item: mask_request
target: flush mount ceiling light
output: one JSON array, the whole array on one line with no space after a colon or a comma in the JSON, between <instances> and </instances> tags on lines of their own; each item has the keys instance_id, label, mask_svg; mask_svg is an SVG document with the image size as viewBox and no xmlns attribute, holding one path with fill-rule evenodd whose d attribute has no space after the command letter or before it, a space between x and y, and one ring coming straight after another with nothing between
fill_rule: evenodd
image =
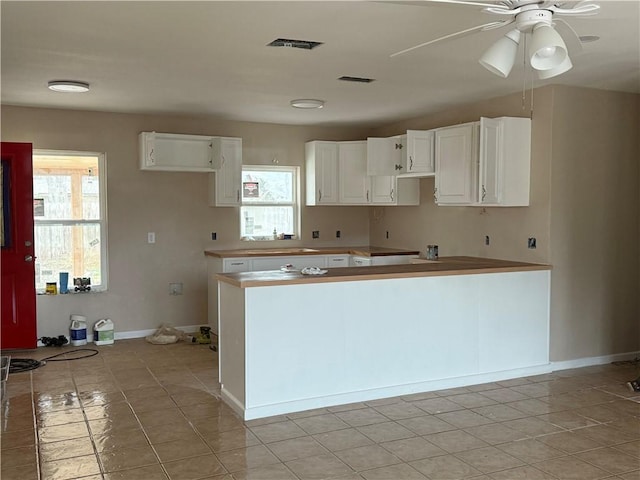
<instances>
[{"instance_id":1,"label":"flush mount ceiling light","mask_svg":"<svg viewBox=\"0 0 640 480\"><path fill-rule=\"evenodd\" d=\"M48 81L48 88L53 91L67 93L81 93L89 91L89 83L79 81L61 80L54 81Z\"/></svg>"},{"instance_id":2,"label":"flush mount ceiling light","mask_svg":"<svg viewBox=\"0 0 640 480\"><path fill-rule=\"evenodd\" d=\"M306 109L316 109L323 108L325 102L323 100L313 99L295 99L290 102L290 105L295 108Z\"/></svg>"}]
</instances>

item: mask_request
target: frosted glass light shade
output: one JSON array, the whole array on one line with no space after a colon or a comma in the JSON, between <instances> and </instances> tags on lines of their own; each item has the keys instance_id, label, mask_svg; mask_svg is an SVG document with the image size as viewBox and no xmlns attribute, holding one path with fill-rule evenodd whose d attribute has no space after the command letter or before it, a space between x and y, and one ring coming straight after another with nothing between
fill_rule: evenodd
<instances>
[{"instance_id":1,"label":"frosted glass light shade","mask_svg":"<svg viewBox=\"0 0 640 480\"><path fill-rule=\"evenodd\" d=\"M538 71L538 76L541 80L552 78L559 75L564 73L570 70L573 66L569 56L567 56L563 62L557 67L550 69L546 70Z\"/></svg>"},{"instance_id":2,"label":"frosted glass light shade","mask_svg":"<svg viewBox=\"0 0 640 480\"><path fill-rule=\"evenodd\" d=\"M553 27L545 24L539 24L534 27L529 48L530 64L534 69L543 71L552 69L560 66L567 57L567 48L563 40Z\"/></svg>"},{"instance_id":3,"label":"frosted glass light shade","mask_svg":"<svg viewBox=\"0 0 640 480\"><path fill-rule=\"evenodd\" d=\"M514 65L521 35L520 31L516 29L509 32L494 43L483 55L479 61L480 64L493 73L504 78L508 76Z\"/></svg>"}]
</instances>

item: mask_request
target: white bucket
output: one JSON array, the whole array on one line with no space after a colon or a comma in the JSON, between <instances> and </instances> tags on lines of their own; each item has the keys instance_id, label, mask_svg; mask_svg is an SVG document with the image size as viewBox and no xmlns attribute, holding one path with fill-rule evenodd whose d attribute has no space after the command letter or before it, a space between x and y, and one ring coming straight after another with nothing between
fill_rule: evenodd
<instances>
[{"instance_id":1,"label":"white bucket","mask_svg":"<svg viewBox=\"0 0 640 480\"><path fill-rule=\"evenodd\" d=\"M81 315L71 315L70 318L71 322L70 329L70 342L72 346L82 346L87 344L87 332L86 317Z\"/></svg>"},{"instance_id":2,"label":"white bucket","mask_svg":"<svg viewBox=\"0 0 640 480\"><path fill-rule=\"evenodd\" d=\"M93 328L94 334L94 344L99 345L108 345L114 343L114 326L113 322L109 319L102 319L95 323Z\"/></svg>"}]
</instances>

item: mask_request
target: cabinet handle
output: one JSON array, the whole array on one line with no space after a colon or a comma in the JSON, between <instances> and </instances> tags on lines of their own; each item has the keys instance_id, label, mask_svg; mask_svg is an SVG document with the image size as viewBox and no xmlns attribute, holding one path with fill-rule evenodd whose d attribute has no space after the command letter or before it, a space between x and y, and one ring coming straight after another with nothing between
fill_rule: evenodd
<instances>
[{"instance_id":1,"label":"cabinet handle","mask_svg":"<svg viewBox=\"0 0 640 480\"><path fill-rule=\"evenodd\" d=\"M395 145L395 149L402 149L403 147L404 146L400 143L401 144L396 143Z\"/></svg>"},{"instance_id":2,"label":"cabinet handle","mask_svg":"<svg viewBox=\"0 0 640 480\"><path fill-rule=\"evenodd\" d=\"M237 193L237 202L240 202L240 192L238 188Z\"/></svg>"},{"instance_id":3,"label":"cabinet handle","mask_svg":"<svg viewBox=\"0 0 640 480\"><path fill-rule=\"evenodd\" d=\"M369 201L369 190L367 190L366 195L366 199L368 203Z\"/></svg>"},{"instance_id":4,"label":"cabinet handle","mask_svg":"<svg viewBox=\"0 0 640 480\"><path fill-rule=\"evenodd\" d=\"M486 190L485 185L482 185L482 201L484 201L486 196Z\"/></svg>"},{"instance_id":5,"label":"cabinet handle","mask_svg":"<svg viewBox=\"0 0 640 480\"><path fill-rule=\"evenodd\" d=\"M149 164L151 165L155 165L155 160L153 156L154 152L154 149L152 148L149 153Z\"/></svg>"},{"instance_id":6,"label":"cabinet handle","mask_svg":"<svg viewBox=\"0 0 640 480\"><path fill-rule=\"evenodd\" d=\"M239 266L244 264L244 262L231 262L230 264L235 266Z\"/></svg>"},{"instance_id":7,"label":"cabinet handle","mask_svg":"<svg viewBox=\"0 0 640 480\"><path fill-rule=\"evenodd\" d=\"M224 156L225 155L221 155L221 166L224 166L225 162L226 164L226 160Z\"/></svg>"},{"instance_id":8,"label":"cabinet handle","mask_svg":"<svg viewBox=\"0 0 640 480\"><path fill-rule=\"evenodd\" d=\"M322 197L322 194L320 189L318 192L318 201L321 201Z\"/></svg>"},{"instance_id":9,"label":"cabinet handle","mask_svg":"<svg viewBox=\"0 0 640 480\"><path fill-rule=\"evenodd\" d=\"M413 168L413 161L412 156L409 156L410 163L409 170L412 170Z\"/></svg>"},{"instance_id":10,"label":"cabinet handle","mask_svg":"<svg viewBox=\"0 0 640 480\"><path fill-rule=\"evenodd\" d=\"M390 195L391 201L394 201L394 189L392 189Z\"/></svg>"},{"instance_id":11,"label":"cabinet handle","mask_svg":"<svg viewBox=\"0 0 640 480\"><path fill-rule=\"evenodd\" d=\"M435 189L434 187L434 191L433 198L434 196L434 200L437 204L438 197L437 199L437 189L438 191L437 186Z\"/></svg>"},{"instance_id":12,"label":"cabinet handle","mask_svg":"<svg viewBox=\"0 0 640 480\"><path fill-rule=\"evenodd\" d=\"M395 170L401 170L403 168L402 165L396 164L395 166Z\"/></svg>"}]
</instances>

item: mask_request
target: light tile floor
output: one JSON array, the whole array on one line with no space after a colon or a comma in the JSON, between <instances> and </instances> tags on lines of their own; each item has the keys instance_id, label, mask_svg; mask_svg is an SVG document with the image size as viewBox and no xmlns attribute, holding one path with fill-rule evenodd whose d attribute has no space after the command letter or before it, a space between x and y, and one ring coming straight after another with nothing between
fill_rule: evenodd
<instances>
[{"instance_id":1,"label":"light tile floor","mask_svg":"<svg viewBox=\"0 0 640 480\"><path fill-rule=\"evenodd\" d=\"M540 376L327 408L245 422L220 400L217 370L217 354L204 345L180 344L160 346L136 339L98 347L99 355L87 359L51 363L30 372L10 375L2 411L1 479L6 480L60 480L82 478L88 480L293 479L339 478L345 480L455 479L500 480L531 479L591 480L596 479L640 480L640 395L629 392L623 383L636 377L640 369L632 364L589 367ZM42 358L62 350L42 347L36 351L13 353L13 357Z\"/></svg>"}]
</instances>

